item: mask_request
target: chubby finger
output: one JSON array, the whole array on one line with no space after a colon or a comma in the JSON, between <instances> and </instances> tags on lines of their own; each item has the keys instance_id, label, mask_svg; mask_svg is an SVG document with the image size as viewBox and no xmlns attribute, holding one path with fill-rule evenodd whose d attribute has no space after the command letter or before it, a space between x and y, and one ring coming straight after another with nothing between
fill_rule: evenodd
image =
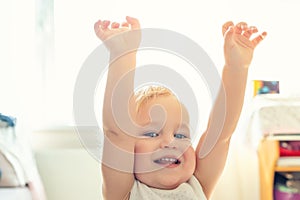
<instances>
[{"instance_id":1,"label":"chubby finger","mask_svg":"<svg viewBox=\"0 0 300 200\"><path fill-rule=\"evenodd\" d=\"M110 21L108 20L104 20L101 24L101 29L107 29L110 24Z\"/></svg>"},{"instance_id":2,"label":"chubby finger","mask_svg":"<svg viewBox=\"0 0 300 200\"><path fill-rule=\"evenodd\" d=\"M227 31L229 28L229 27L234 26L233 22L231 21L227 21L229 22L224 23L222 27L222 31L223 37Z\"/></svg>"},{"instance_id":3,"label":"chubby finger","mask_svg":"<svg viewBox=\"0 0 300 200\"><path fill-rule=\"evenodd\" d=\"M102 22L100 21L102 20L97 20L99 21L95 22L94 26L94 30L96 33L99 32L100 27Z\"/></svg>"},{"instance_id":4,"label":"chubby finger","mask_svg":"<svg viewBox=\"0 0 300 200\"><path fill-rule=\"evenodd\" d=\"M230 26L226 32L224 34L224 39L227 40L231 38L233 33L234 33L234 26Z\"/></svg>"},{"instance_id":5,"label":"chubby finger","mask_svg":"<svg viewBox=\"0 0 300 200\"><path fill-rule=\"evenodd\" d=\"M236 34L241 34L245 29L246 31L248 27L247 23L243 22L238 22L240 23L236 24L234 31Z\"/></svg>"},{"instance_id":6,"label":"chubby finger","mask_svg":"<svg viewBox=\"0 0 300 200\"><path fill-rule=\"evenodd\" d=\"M240 22L235 25L243 30L247 28L248 28L248 26L246 22Z\"/></svg>"},{"instance_id":7,"label":"chubby finger","mask_svg":"<svg viewBox=\"0 0 300 200\"><path fill-rule=\"evenodd\" d=\"M122 25L122 27L129 27L129 23L127 22L123 22Z\"/></svg>"},{"instance_id":8,"label":"chubby finger","mask_svg":"<svg viewBox=\"0 0 300 200\"><path fill-rule=\"evenodd\" d=\"M265 33L264 31L263 33L259 35L252 40L252 42L255 48L267 35L266 31Z\"/></svg>"},{"instance_id":9,"label":"chubby finger","mask_svg":"<svg viewBox=\"0 0 300 200\"><path fill-rule=\"evenodd\" d=\"M105 39L105 31L107 31L102 28L103 21L99 20L94 24L94 29L96 34L101 40Z\"/></svg>"},{"instance_id":10,"label":"chubby finger","mask_svg":"<svg viewBox=\"0 0 300 200\"><path fill-rule=\"evenodd\" d=\"M138 19L131 17L127 16L126 18L127 22L131 25L131 27L133 30L138 29L140 29L140 24L138 20Z\"/></svg>"},{"instance_id":11,"label":"chubby finger","mask_svg":"<svg viewBox=\"0 0 300 200\"><path fill-rule=\"evenodd\" d=\"M254 33L258 32L258 30L256 26L251 26L248 28L252 30L252 33Z\"/></svg>"},{"instance_id":12,"label":"chubby finger","mask_svg":"<svg viewBox=\"0 0 300 200\"><path fill-rule=\"evenodd\" d=\"M251 26L245 30L244 31L242 35L248 39L252 36L253 33L257 33L258 31L256 27L255 26Z\"/></svg>"},{"instance_id":13,"label":"chubby finger","mask_svg":"<svg viewBox=\"0 0 300 200\"><path fill-rule=\"evenodd\" d=\"M111 24L111 28L115 29L118 28L119 28L120 24L116 22L114 22Z\"/></svg>"}]
</instances>

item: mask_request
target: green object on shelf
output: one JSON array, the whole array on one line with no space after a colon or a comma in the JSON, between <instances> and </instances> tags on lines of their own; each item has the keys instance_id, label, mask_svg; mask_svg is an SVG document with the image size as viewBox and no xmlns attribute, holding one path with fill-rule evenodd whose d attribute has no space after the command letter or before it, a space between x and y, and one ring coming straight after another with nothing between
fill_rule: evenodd
<instances>
[{"instance_id":1,"label":"green object on shelf","mask_svg":"<svg viewBox=\"0 0 300 200\"><path fill-rule=\"evenodd\" d=\"M276 190L277 189L281 192L289 193L296 194L294 193L299 193L298 189L289 187L281 184L276 184L275 188L276 186Z\"/></svg>"}]
</instances>

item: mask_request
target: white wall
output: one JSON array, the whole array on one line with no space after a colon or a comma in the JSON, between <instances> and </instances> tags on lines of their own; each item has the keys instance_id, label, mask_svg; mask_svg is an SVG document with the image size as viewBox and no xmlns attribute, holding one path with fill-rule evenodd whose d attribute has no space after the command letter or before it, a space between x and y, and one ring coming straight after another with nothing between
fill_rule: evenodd
<instances>
[{"instance_id":1,"label":"white wall","mask_svg":"<svg viewBox=\"0 0 300 200\"><path fill-rule=\"evenodd\" d=\"M23 112L22 121L27 120L34 128L44 126L72 124L72 97L76 76L84 61L93 50L101 43L94 34L93 25L97 19L108 19L122 21L127 14L139 18L143 28L165 28L184 34L202 46L213 60L220 71L223 66L223 56L221 26L226 20L233 20L234 22L245 21L251 25L255 25L262 31L268 31L268 36L256 50L249 75L249 80L256 79L280 80L282 94L292 94L299 93L299 86L298 69L299 63L298 54L300 28L297 26L299 15L298 9L300 5L298 0L254 0L250 2L245 0L229 0L225 1L217 0L208 1L200 0L174 1L169 0L161 1L157 0L149 1L128 0L124 1L119 0L105 1L101 0L55 1L54 6L55 56L54 65L45 70L37 65L36 51L35 12L35 0L24 1L14 0L0 3L1 14L0 79L0 88L1 92L0 111L14 115ZM47 84L43 86L43 79L47 78ZM42 76L43 70L47 72L46 77ZM253 93L249 92L249 99ZM45 93L47 97L42 97Z\"/></svg>"}]
</instances>

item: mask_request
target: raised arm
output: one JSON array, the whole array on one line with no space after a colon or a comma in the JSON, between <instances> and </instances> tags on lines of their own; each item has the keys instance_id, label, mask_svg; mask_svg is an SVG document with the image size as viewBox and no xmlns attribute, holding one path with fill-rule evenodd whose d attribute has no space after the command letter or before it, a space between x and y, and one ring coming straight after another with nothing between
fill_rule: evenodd
<instances>
[{"instance_id":1,"label":"raised arm","mask_svg":"<svg viewBox=\"0 0 300 200\"><path fill-rule=\"evenodd\" d=\"M225 64L222 76L222 85L211 112L207 129L201 138L196 149L197 157L197 162L195 175L202 185L207 198L209 198L224 168L226 161L231 137L235 129L239 119L243 104L248 72L248 68L251 62L255 48L263 39L266 35L266 31L252 39L251 38L252 35L258 32L256 27L249 27L246 23L242 22L235 25L231 22L227 22L223 26Z\"/></svg>"},{"instance_id":2,"label":"raised arm","mask_svg":"<svg viewBox=\"0 0 300 200\"><path fill-rule=\"evenodd\" d=\"M104 198L110 200L118 200L125 199L130 191L134 181L133 169L134 161L134 146L135 138L130 135L132 120L134 117L135 101L133 96L134 84L134 71L136 64L136 53L140 40L140 26L138 20L130 17L126 17L126 22L121 24L115 22L110 25L110 21L97 21L94 26L96 35L102 40L110 52L110 61L105 92L103 108L103 126L105 137L102 161L103 189Z\"/></svg>"}]
</instances>

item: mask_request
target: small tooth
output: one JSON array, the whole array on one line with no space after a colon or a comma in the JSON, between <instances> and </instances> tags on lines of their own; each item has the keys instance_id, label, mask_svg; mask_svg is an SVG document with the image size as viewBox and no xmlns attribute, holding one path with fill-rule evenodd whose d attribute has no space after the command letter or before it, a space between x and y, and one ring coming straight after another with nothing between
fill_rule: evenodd
<instances>
[{"instance_id":1,"label":"small tooth","mask_svg":"<svg viewBox=\"0 0 300 200\"><path fill-rule=\"evenodd\" d=\"M174 158L173 158L162 158L159 160L169 162L174 162L178 160Z\"/></svg>"}]
</instances>

